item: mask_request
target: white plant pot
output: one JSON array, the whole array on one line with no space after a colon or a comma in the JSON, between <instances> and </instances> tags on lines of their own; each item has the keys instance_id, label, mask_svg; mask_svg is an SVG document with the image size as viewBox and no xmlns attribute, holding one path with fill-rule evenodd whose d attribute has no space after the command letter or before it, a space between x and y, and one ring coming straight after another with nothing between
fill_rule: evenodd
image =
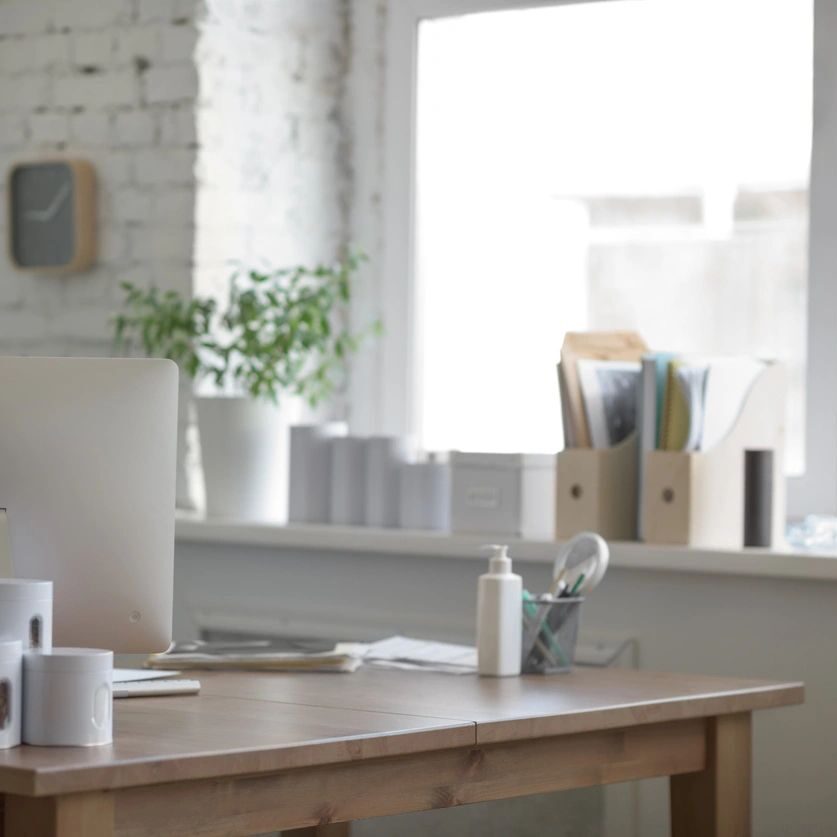
<instances>
[{"instance_id":1,"label":"white plant pot","mask_svg":"<svg viewBox=\"0 0 837 837\"><path fill-rule=\"evenodd\" d=\"M197 397L196 401L205 487L207 516L231 519L285 522L287 517L287 425L278 406L248 398L213 397Z\"/></svg>"}]
</instances>

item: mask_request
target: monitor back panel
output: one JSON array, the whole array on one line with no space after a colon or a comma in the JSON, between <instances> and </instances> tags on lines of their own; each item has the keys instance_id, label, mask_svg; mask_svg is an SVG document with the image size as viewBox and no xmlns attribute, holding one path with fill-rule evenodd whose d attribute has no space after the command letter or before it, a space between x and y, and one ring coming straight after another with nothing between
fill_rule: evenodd
<instances>
[{"instance_id":1,"label":"monitor back panel","mask_svg":"<svg viewBox=\"0 0 837 837\"><path fill-rule=\"evenodd\" d=\"M165 649L171 639L178 378L176 366L169 361L132 359L0 358L0 506L6 509L11 558L15 577L54 580L54 645L105 647L120 652L143 653Z\"/></svg>"}]
</instances>

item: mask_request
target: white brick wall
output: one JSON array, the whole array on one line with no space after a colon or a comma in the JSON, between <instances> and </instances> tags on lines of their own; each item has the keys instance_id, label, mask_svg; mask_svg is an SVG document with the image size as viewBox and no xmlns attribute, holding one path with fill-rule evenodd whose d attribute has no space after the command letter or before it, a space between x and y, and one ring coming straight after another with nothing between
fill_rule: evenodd
<instances>
[{"instance_id":1,"label":"white brick wall","mask_svg":"<svg viewBox=\"0 0 837 837\"><path fill-rule=\"evenodd\" d=\"M348 61L346 36L349 8L347 0L252 0L246 3L218 0L202 27L197 52L201 91L198 118L199 160L195 287L202 291L221 291L230 272L230 259L278 265L332 259L348 237L344 197L350 188L350 175L344 153L341 104Z\"/></svg>"},{"instance_id":2,"label":"white brick wall","mask_svg":"<svg viewBox=\"0 0 837 837\"><path fill-rule=\"evenodd\" d=\"M72 40L72 60L80 66L104 65L108 63L112 54L115 34L109 30L77 34Z\"/></svg>"},{"instance_id":3,"label":"white brick wall","mask_svg":"<svg viewBox=\"0 0 837 837\"><path fill-rule=\"evenodd\" d=\"M203 0L182 2L149 0L0 0L0 176L14 160L60 155L82 156L93 162L98 176L100 257L94 270L60 279L15 273L5 256L0 261L0 352L107 354L111 347L110 317L122 296L117 283L128 276L150 284L158 273L157 262L164 265L168 285L188 292L191 282L195 147L194 112L197 88L192 56ZM6 217L3 212L0 231L5 236Z\"/></svg>"},{"instance_id":4,"label":"white brick wall","mask_svg":"<svg viewBox=\"0 0 837 837\"><path fill-rule=\"evenodd\" d=\"M0 181L12 161L63 154L88 158L96 167L99 190L99 260L95 268L83 274L59 278L22 274L13 270L4 255L0 260L0 353L101 355L111 352L111 316L121 300L120 282L126 280L189 292L191 285L193 240L195 139L194 116L197 86L192 53L204 0L0 0ZM0 234L6 235L5 211L0 217ZM179 501L185 502L184 482L179 480ZM184 408L181 439L185 433L188 411Z\"/></svg>"},{"instance_id":5,"label":"white brick wall","mask_svg":"<svg viewBox=\"0 0 837 837\"><path fill-rule=\"evenodd\" d=\"M388 6L401 0L353 0L349 35L352 60L346 86L344 105L347 151L351 166L352 188L350 198L349 239L364 248L370 260L363 270L362 280L352 306L354 327L361 327L383 315L383 214L384 144L385 38ZM381 432L380 398L383 364L382 341L367 343L353 359L348 399L349 417L355 432Z\"/></svg>"},{"instance_id":6,"label":"white brick wall","mask_svg":"<svg viewBox=\"0 0 837 837\"><path fill-rule=\"evenodd\" d=\"M93 309L105 321L119 300L118 277L163 274L168 286L180 281L184 290L190 287L196 188L198 193L195 284L202 289L223 286L230 260L263 259L278 264L331 258L348 241L369 230L349 217L354 168L350 151L353 134L347 115L346 78L350 68L350 39L380 37L364 23L383 0L214 0L206 23L203 0L0 0L0 165L5 169L12 160L59 153L88 157L97 169L100 191L101 258L96 268L84 275L38 282L45 290L29 293L36 279L14 273L6 260L0 261L0 350L41 351L44 334L5 326L30 306L46 318L50 351L74 352L79 333L76 309ZM364 174L364 188L374 193L376 185ZM353 15L359 19L358 31L351 32ZM359 241L374 252L376 242ZM106 330L90 329L96 340ZM63 328L72 316L77 326ZM187 231L173 236L171 227Z\"/></svg>"},{"instance_id":7,"label":"white brick wall","mask_svg":"<svg viewBox=\"0 0 837 837\"><path fill-rule=\"evenodd\" d=\"M120 281L178 289L223 290L231 260L265 260L276 265L330 259L351 239L376 254L377 241L358 239L357 232L375 237L375 219L359 223L352 219L354 99L345 95L351 48L365 38L367 54L377 54L380 31L365 24L387 0L191 0L0 0L0 176L14 160L61 154L85 157L94 163L99 183L100 258L95 268L82 275L58 278L20 274L0 258L0 353L103 354L110 352L110 317L121 299ZM362 215L375 201L375 166L362 170ZM370 114L360 113L361 135L379 143ZM352 16L360 8L360 27L352 32ZM0 234L5 235L5 213L0 214Z\"/></svg>"},{"instance_id":8,"label":"white brick wall","mask_svg":"<svg viewBox=\"0 0 837 837\"><path fill-rule=\"evenodd\" d=\"M197 72L191 64L181 64L173 66L153 67L145 74L145 95L148 102L155 103L194 102L197 89Z\"/></svg>"}]
</instances>

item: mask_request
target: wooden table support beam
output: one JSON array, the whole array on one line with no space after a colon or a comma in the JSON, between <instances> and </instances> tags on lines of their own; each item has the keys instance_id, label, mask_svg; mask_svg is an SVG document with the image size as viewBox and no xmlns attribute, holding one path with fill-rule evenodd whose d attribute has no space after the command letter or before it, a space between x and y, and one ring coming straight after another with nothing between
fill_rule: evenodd
<instances>
[{"instance_id":1,"label":"wooden table support beam","mask_svg":"<svg viewBox=\"0 0 837 837\"><path fill-rule=\"evenodd\" d=\"M699 772L672 776L670 781L671 797L672 837L751 837L751 717L750 712L710 718L707 733L707 761L705 769Z\"/></svg>"},{"instance_id":2,"label":"wooden table support beam","mask_svg":"<svg viewBox=\"0 0 837 837\"><path fill-rule=\"evenodd\" d=\"M114 796L108 792L103 791L42 798L7 795L5 799L2 835L6 837L114 837Z\"/></svg>"},{"instance_id":3,"label":"wooden table support beam","mask_svg":"<svg viewBox=\"0 0 837 837\"><path fill-rule=\"evenodd\" d=\"M294 770L268 776L248 776L124 789L118 792L115 833L121 837L190 837L197 832L204 837L226 837L287 829L318 827L370 817L436 809L518 796L701 770L705 765L706 720L690 720L417 754L347 764Z\"/></svg>"}]
</instances>

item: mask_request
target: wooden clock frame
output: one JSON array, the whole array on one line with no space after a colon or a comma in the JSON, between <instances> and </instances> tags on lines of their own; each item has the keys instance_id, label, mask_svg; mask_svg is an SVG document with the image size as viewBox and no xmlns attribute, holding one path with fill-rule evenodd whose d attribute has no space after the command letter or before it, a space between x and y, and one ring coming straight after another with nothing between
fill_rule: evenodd
<instances>
[{"instance_id":1,"label":"wooden clock frame","mask_svg":"<svg viewBox=\"0 0 837 837\"><path fill-rule=\"evenodd\" d=\"M29 273L53 275L63 275L81 272L92 266L97 257L97 205L95 169L89 161L79 158L41 158L16 161L10 166L6 179L6 193L7 227L6 244L8 256L15 269ZM49 164L65 165L69 168L73 179L73 195L74 243L73 258L63 265L43 266L21 265L15 257L13 242L14 231L13 194L12 184L15 172L22 167Z\"/></svg>"}]
</instances>

